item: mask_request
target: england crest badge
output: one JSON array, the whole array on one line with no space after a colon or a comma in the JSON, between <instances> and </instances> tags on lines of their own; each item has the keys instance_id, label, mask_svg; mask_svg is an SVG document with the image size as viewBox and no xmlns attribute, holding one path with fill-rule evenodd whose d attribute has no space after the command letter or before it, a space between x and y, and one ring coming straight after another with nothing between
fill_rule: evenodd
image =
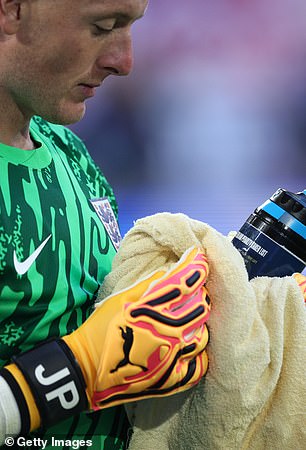
<instances>
[{"instance_id":1,"label":"england crest badge","mask_svg":"<svg viewBox=\"0 0 306 450\"><path fill-rule=\"evenodd\" d=\"M92 199L90 200L97 214L104 226L106 231L112 242L117 252L121 241L122 240L117 221L114 214L113 210L107 197Z\"/></svg>"}]
</instances>

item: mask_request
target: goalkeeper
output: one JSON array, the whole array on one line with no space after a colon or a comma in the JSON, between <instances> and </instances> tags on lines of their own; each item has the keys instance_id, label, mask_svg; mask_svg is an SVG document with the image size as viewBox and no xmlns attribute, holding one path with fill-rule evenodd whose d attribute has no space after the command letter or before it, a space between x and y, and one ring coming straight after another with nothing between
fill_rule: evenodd
<instances>
[{"instance_id":1,"label":"goalkeeper","mask_svg":"<svg viewBox=\"0 0 306 450\"><path fill-rule=\"evenodd\" d=\"M205 373L207 332L205 324L209 311L204 285L207 269L204 256L195 249L187 254L178 266L167 274L159 272L107 301L91 315L99 287L108 273L120 239L117 223L117 207L113 192L104 176L92 160L82 142L63 125L79 121L85 113L85 102L109 75L127 75L132 67L131 25L145 14L146 0L0 0L0 115L0 361L2 369L0 379L0 446L7 436L26 435L36 429L36 436L61 439L86 438L92 441L93 448L117 449L126 448L128 424L122 403L138 398L169 394L189 388Z\"/></svg>"}]
</instances>

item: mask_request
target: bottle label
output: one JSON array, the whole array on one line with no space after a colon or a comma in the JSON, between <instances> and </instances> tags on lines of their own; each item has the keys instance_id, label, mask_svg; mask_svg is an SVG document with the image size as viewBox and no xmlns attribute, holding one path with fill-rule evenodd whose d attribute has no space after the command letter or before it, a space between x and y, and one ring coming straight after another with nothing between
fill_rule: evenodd
<instances>
[{"instance_id":1,"label":"bottle label","mask_svg":"<svg viewBox=\"0 0 306 450\"><path fill-rule=\"evenodd\" d=\"M259 276L276 276L280 277L290 275L296 272L302 272L305 266L305 263L284 247L279 245L279 244L264 233L248 223L245 223L237 233L232 242L244 258L246 267L249 274L250 279Z\"/></svg>"}]
</instances>

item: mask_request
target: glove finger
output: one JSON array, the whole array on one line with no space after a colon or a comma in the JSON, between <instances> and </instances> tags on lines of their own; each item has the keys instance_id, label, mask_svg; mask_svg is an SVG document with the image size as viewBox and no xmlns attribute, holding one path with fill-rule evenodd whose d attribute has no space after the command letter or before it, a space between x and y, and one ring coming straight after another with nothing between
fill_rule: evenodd
<instances>
[{"instance_id":1,"label":"glove finger","mask_svg":"<svg viewBox=\"0 0 306 450\"><path fill-rule=\"evenodd\" d=\"M111 300L111 303L114 303L116 298L120 299L121 303L122 303L121 299L123 298L125 304L133 303L138 302L145 292L149 289L151 285L157 281L162 278L166 271L158 270L146 276L146 278L139 280L125 289L119 291L107 297L101 302L96 305L96 310L98 310L101 305L105 305L105 303Z\"/></svg>"},{"instance_id":2,"label":"glove finger","mask_svg":"<svg viewBox=\"0 0 306 450\"><path fill-rule=\"evenodd\" d=\"M299 273L296 273L293 275L299 286L302 292L304 299L305 304L306 302L306 276L303 275Z\"/></svg>"},{"instance_id":3,"label":"glove finger","mask_svg":"<svg viewBox=\"0 0 306 450\"><path fill-rule=\"evenodd\" d=\"M168 327L171 336L176 329L175 333L180 332L182 327L187 327L193 324L198 325L199 319L203 324L203 319L207 320L209 315L210 307L210 303L207 297L207 291L203 285L207 278L208 270L208 263L203 253L195 248L191 248L184 256L177 265L149 288L138 303L129 306L126 313L130 315L129 321L135 323L141 320L145 321L158 328L160 332Z\"/></svg>"},{"instance_id":4,"label":"glove finger","mask_svg":"<svg viewBox=\"0 0 306 450\"><path fill-rule=\"evenodd\" d=\"M149 301L151 297L165 295L177 287L183 289L183 292L188 293L189 289L195 290L206 282L209 271L207 259L201 250L195 247L191 247L186 251L175 265L171 269L164 273L164 275L145 292L143 301ZM167 302L168 298L161 298L160 302ZM186 282L186 285L182 284L182 280Z\"/></svg>"}]
</instances>

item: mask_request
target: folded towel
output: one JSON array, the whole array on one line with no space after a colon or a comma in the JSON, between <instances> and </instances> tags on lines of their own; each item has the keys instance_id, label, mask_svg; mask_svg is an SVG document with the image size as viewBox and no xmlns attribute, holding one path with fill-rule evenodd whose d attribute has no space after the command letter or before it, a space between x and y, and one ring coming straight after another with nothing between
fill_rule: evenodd
<instances>
[{"instance_id":1,"label":"folded towel","mask_svg":"<svg viewBox=\"0 0 306 450\"><path fill-rule=\"evenodd\" d=\"M127 407L134 431L129 447L130 450L302 450L306 449L305 420L306 389L305 376L306 348L305 343L306 316L302 292L293 277L276 278L260 277L249 282L242 257L229 240L208 225L181 214L160 213L137 221L134 227L127 233L115 258L112 271L106 278L99 295L101 299L133 283L138 279L159 268L168 268L179 259L186 249L193 245L201 248L207 256L210 269L207 285L212 304L211 315L208 324L210 332L210 342L208 346L209 362L208 373L196 387L184 393L165 398L141 401Z\"/></svg>"}]
</instances>

